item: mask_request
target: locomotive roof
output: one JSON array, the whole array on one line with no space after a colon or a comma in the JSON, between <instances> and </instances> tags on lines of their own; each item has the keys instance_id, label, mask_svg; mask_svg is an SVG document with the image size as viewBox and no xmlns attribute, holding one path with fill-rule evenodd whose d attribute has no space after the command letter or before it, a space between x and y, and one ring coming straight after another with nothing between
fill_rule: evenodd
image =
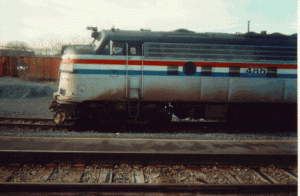
<instances>
[{"instance_id":1,"label":"locomotive roof","mask_svg":"<svg viewBox=\"0 0 300 196\"><path fill-rule=\"evenodd\" d=\"M95 46L95 51L98 52L103 48L103 44L110 40L116 41L137 42L150 42L173 43L178 43L211 44L219 44L240 45L269 46L297 47L297 34L290 35L286 35L279 33L268 34L264 31L260 34L253 32L243 34L239 33L234 34L224 33L213 33L209 32L205 33L198 33L184 29L180 29L173 31L164 32L160 31L156 31L142 30L141 31L110 29L112 30L102 30L96 33L95 40L96 48Z\"/></svg>"},{"instance_id":2,"label":"locomotive roof","mask_svg":"<svg viewBox=\"0 0 300 196\"><path fill-rule=\"evenodd\" d=\"M244 34L240 33L232 34L228 33L210 32L198 33L184 29L179 29L172 31L157 31L145 30L141 29L140 31L128 30L110 29L112 30L103 30L98 33L104 33L112 39L116 38L120 39L129 38L143 39L161 37L170 37L177 38L175 37L182 38L180 37L187 38L195 38L193 39L202 38L238 38L236 37L261 38L267 39L270 38L285 38L294 37L294 39L297 35L296 33L291 35L286 35L276 32L278 33L267 34L266 31L262 31L260 34L255 32L249 32Z\"/></svg>"}]
</instances>

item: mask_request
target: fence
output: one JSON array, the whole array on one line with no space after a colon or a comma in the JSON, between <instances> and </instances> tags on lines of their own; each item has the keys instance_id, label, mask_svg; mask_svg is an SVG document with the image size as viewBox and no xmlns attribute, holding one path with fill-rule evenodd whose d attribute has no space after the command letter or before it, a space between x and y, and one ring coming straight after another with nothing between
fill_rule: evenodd
<instances>
[{"instance_id":1,"label":"fence","mask_svg":"<svg viewBox=\"0 0 300 196\"><path fill-rule=\"evenodd\" d=\"M14 56L0 56L0 77L6 76L13 77L29 77L35 79L55 79L60 76L59 75L59 67L61 60L61 58L48 57L44 57Z\"/></svg>"}]
</instances>

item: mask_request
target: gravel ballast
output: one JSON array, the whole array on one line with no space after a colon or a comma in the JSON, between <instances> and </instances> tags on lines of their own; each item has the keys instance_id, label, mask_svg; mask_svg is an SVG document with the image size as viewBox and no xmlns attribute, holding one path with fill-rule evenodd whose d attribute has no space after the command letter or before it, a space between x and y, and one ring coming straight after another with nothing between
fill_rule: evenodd
<instances>
[{"instance_id":1,"label":"gravel ballast","mask_svg":"<svg viewBox=\"0 0 300 196\"><path fill-rule=\"evenodd\" d=\"M56 83L52 82L48 82L38 83L36 82L24 81L19 78L0 78L0 116L27 117L36 117L49 118L53 117L53 113L51 113L48 109L53 99L53 94L58 88Z\"/></svg>"},{"instance_id":2,"label":"gravel ballast","mask_svg":"<svg viewBox=\"0 0 300 196\"><path fill-rule=\"evenodd\" d=\"M211 133L205 133L200 132L196 133L148 133L132 133L124 132L109 133L93 131L89 131L81 132L77 131L59 130L27 130L21 128L17 128L9 129L4 127L0 127L0 136L26 137L65 137L92 138L133 138L156 139L182 139L205 140L297 140L297 133L235 133L221 133L217 132Z\"/></svg>"}]
</instances>

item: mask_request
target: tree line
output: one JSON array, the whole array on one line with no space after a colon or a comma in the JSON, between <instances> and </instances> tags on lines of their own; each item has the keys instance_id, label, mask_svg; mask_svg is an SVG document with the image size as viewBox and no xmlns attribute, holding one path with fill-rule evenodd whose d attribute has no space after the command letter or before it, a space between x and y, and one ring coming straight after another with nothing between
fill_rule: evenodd
<instances>
[{"instance_id":1,"label":"tree line","mask_svg":"<svg viewBox=\"0 0 300 196\"><path fill-rule=\"evenodd\" d=\"M33 48L29 46L26 42L22 41L9 41L3 48L3 49L12 50L16 50L20 51L21 54L23 50L24 51L33 51L35 55L40 56L59 56L61 55L62 45L64 45L60 43L56 43L50 47L46 48Z\"/></svg>"}]
</instances>

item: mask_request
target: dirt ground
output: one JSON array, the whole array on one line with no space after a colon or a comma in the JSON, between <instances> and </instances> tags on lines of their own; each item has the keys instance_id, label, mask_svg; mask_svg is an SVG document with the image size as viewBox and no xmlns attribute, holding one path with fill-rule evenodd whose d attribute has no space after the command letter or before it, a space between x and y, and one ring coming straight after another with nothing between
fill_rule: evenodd
<instances>
[{"instance_id":1,"label":"dirt ground","mask_svg":"<svg viewBox=\"0 0 300 196\"><path fill-rule=\"evenodd\" d=\"M30 117L36 117L49 118L54 115L48 109L52 101L54 92L57 91L58 86L57 82L37 82L25 81L20 78L0 77L0 116L10 116L19 117L23 116Z\"/></svg>"}]
</instances>

